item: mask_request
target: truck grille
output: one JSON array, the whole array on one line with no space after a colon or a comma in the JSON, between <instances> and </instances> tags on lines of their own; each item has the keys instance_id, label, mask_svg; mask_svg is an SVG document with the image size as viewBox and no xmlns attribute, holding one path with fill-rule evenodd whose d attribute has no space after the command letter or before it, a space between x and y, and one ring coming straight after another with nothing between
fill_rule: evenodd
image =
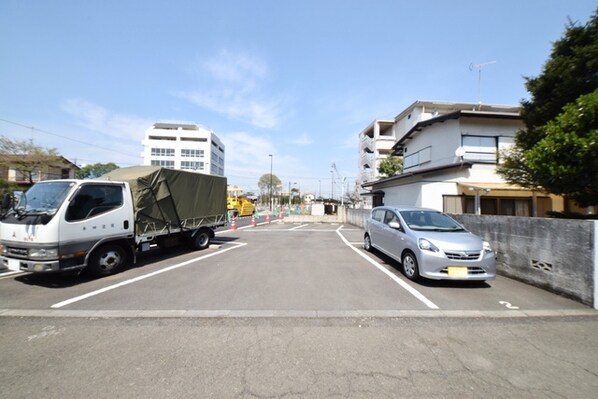
<instances>
[{"instance_id":1,"label":"truck grille","mask_svg":"<svg viewBox=\"0 0 598 399\"><path fill-rule=\"evenodd\" d=\"M11 257L23 259L27 259L28 255L28 250L25 248L10 247L6 247L5 252L6 255Z\"/></svg>"},{"instance_id":2,"label":"truck grille","mask_svg":"<svg viewBox=\"0 0 598 399\"><path fill-rule=\"evenodd\" d=\"M450 259L453 260L475 260L479 259L480 255L480 251L445 251L446 256Z\"/></svg>"}]
</instances>

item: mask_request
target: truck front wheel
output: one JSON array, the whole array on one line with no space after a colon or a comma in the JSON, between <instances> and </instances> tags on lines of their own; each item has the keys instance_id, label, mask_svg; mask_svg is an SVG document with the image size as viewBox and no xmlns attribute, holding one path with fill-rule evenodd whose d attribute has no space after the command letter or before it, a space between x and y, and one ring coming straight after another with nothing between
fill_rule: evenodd
<instances>
[{"instance_id":1,"label":"truck front wheel","mask_svg":"<svg viewBox=\"0 0 598 399\"><path fill-rule=\"evenodd\" d=\"M210 240L213 236L210 230L204 228L198 231L191 239L191 247L196 250L202 250L208 248L210 244Z\"/></svg>"},{"instance_id":2,"label":"truck front wheel","mask_svg":"<svg viewBox=\"0 0 598 399\"><path fill-rule=\"evenodd\" d=\"M95 276L106 276L115 273L121 269L126 262L127 258L125 250L121 246L114 244L107 244L95 250L90 257L89 263L87 268L90 273Z\"/></svg>"}]
</instances>

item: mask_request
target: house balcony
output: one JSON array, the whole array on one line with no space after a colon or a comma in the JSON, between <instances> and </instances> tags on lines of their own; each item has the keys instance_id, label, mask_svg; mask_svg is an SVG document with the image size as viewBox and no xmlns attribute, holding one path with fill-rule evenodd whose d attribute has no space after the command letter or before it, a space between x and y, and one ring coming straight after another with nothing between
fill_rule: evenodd
<instances>
[{"instance_id":1,"label":"house balcony","mask_svg":"<svg viewBox=\"0 0 598 399\"><path fill-rule=\"evenodd\" d=\"M365 152L361 154L360 161L360 166L366 166L371 168L375 167L375 158L374 153Z\"/></svg>"},{"instance_id":2,"label":"house balcony","mask_svg":"<svg viewBox=\"0 0 598 399\"><path fill-rule=\"evenodd\" d=\"M361 137L360 142L360 151L368 150L373 151L374 149L374 139L366 135L365 135Z\"/></svg>"}]
</instances>

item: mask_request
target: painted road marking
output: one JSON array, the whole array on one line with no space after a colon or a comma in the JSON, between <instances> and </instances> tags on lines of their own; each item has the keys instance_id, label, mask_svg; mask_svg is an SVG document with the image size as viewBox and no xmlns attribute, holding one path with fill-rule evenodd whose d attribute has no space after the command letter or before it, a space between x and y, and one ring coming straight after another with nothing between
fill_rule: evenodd
<instances>
[{"instance_id":1,"label":"painted road marking","mask_svg":"<svg viewBox=\"0 0 598 399\"><path fill-rule=\"evenodd\" d=\"M101 289L82 295L57 303L51 306L54 310L76 302L95 296L114 289L140 281L154 276L180 268L201 260L206 259L221 254L230 250L239 248L248 244L244 243L239 243L231 242L231 247L193 259L168 267L154 272L121 282L120 283L105 287Z\"/></svg>"},{"instance_id":2,"label":"painted road marking","mask_svg":"<svg viewBox=\"0 0 598 399\"><path fill-rule=\"evenodd\" d=\"M292 231L297 230L303 227L308 226L308 224L303 224L289 229L288 230Z\"/></svg>"},{"instance_id":3,"label":"painted road marking","mask_svg":"<svg viewBox=\"0 0 598 399\"><path fill-rule=\"evenodd\" d=\"M499 301L499 304L503 305L508 309L516 310L521 309L517 306L515 306L510 303L506 301Z\"/></svg>"},{"instance_id":4,"label":"painted road marking","mask_svg":"<svg viewBox=\"0 0 598 399\"><path fill-rule=\"evenodd\" d=\"M430 309L439 309L439 307L429 300L425 296L405 282L389 271L380 264L356 248L342 235L340 231L343 227L342 224L336 231L336 232L346 245L377 268L388 276L393 280L423 303Z\"/></svg>"}]
</instances>

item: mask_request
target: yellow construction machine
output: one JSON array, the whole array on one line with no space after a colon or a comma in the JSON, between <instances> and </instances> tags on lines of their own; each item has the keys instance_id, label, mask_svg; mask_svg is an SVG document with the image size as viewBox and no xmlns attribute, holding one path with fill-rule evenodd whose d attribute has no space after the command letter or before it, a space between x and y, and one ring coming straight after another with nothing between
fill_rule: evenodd
<instances>
[{"instance_id":1,"label":"yellow construction machine","mask_svg":"<svg viewBox=\"0 0 598 399\"><path fill-rule=\"evenodd\" d=\"M253 214L255 209L255 204L249 199L241 194L243 191L243 189L236 187L227 187L227 208L231 215L236 217L243 216L249 216Z\"/></svg>"}]
</instances>

